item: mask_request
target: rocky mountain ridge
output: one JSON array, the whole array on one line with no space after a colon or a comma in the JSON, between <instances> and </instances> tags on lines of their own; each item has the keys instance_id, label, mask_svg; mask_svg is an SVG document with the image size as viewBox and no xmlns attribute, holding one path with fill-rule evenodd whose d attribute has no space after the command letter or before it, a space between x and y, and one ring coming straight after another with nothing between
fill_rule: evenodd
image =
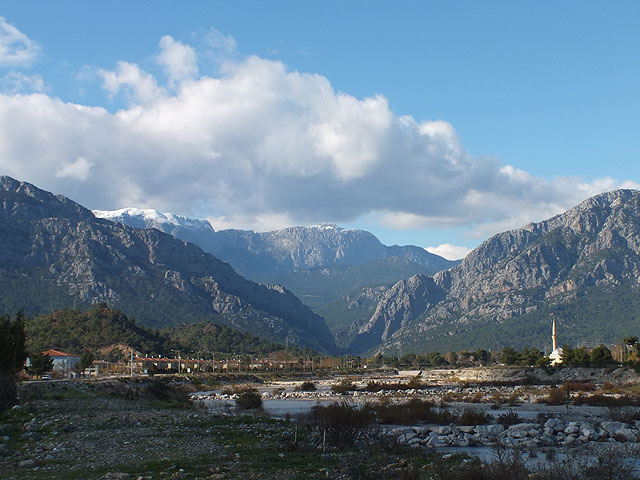
<instances>
[{"instance_id":1,"label":"rocky mountain ridge","mask_svg":"<svg viewBox=\"0 0 640 480\"><path fill-rule=\"evenodd\" d=\"M1 223L0 238L3 247L0 251L0 307L8 312L21 307L33 312L46 312L58 308L105 302L134 316L141 325L159 327L205 320L215 321L280 342L286 341L330 352L337 350L324 320L309 310L290 292L282 287L261 285L247 280L236 273L230 266L192 244L153 229L142 230L95 217L92 212L65 197L53 195L34 186L5 176L0 178Z\"/></svg>"},{"instance_id":2,"label":"rocky mountain ridge","mask_svg":"<svg viewBox=\"0 0 640 480\"><path fill-rule=\"evenodd\" d=\"M93 211L96 216L132 226L158 229L197 244L204 250L229 263L241 274L256 280L310 269L355 266L390 257L402 257L420 266L431 274L458 264L458 261L450 261L416 246L385 246L371 233L363 230L342 228L332 224L293 227L261 233L248 230L224 230L214 231L205 220L197 220L159 212L152 210L124 209L116 211Z\"/></svg>"},{"instance_id":3,"label":"rocky mountain ridge","mask_svg":"<svg viewBox=\"0 0 640 480\"><path fill-rule=\"evenodd\" d=\"M492 346L484 340L474 343L474 337L485 326L484 333L494 330L493 341L501 329L510 328L520 322L512 342L532 340L532 325L524 325L524 318L537 322L542 329L544 322L549 323L551 313L565 327L585 329L582 338L579 331L567 331L573 338L584 342L609 340L609 333L622 326L609 317L612 313L596 302L588 313L575 314L590 298L602 298L601 305L610 304L607 298L619 297L628 304L629 323L639 306L635 302L640 285L640 191L618 190L593 197L566 212L543 222L528 224L522 228L495 235L471 252L460 265L438 273L432 278L435 286L423 284L417 276L409 280L417 287L412 293L401 288L402 282L393 287L394 294L388 293L378 306L376 313L360 331L353 345L373 345L377 340L382 344L379 348L391 351L402 351L422 342L423 347L449 345L455 336L466 340L467 348ZM411 309L410 315L405 307L409 299L426 298L425 308ZM389 321L403 311L402 321ZM528 328L528 338L521 335Z\"/></svg>"}]
</instances>

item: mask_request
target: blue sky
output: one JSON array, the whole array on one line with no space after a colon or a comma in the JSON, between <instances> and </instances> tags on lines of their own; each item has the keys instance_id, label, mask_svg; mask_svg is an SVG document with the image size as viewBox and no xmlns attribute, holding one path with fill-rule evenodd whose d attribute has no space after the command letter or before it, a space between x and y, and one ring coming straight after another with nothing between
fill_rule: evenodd
<instances>
[{"instance_id":1,"label":"blue sky","mask_svg":"<svg viewBox=\"0 0 640 480\"><path fill-rule=\"evenodd\" d=\"M0 171L66 195L92 208L148 207L210 219L216 228L233 227L265 229L301 223L330 222L369 229L386 244L453 245L471 248L493 233L551 216L598 192L623 187L638 188L640 141L640 5L636 2L407 2L241 2L40 2L2 2L0 10L4 35L0 35L0 143Z\"/></svg>"}]
</instances>

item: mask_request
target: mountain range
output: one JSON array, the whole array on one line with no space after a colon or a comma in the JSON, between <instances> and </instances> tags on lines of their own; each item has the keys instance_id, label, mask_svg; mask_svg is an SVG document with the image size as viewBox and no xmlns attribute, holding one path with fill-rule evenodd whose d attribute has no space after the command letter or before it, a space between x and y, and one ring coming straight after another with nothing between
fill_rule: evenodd
<instances>
[{"instance_id":1,"label":"mountain range","mask_svg":"<svg viewBox=\"0 0 640 480\"><path fill-rule=\"evenodd\" d=\"M57 196L29 184L4 176L0 180L0 243L4 246L0 251L0 311L12 313L23 307L28 313L48 312L58 309L104 302L125 312L144 326L157 328L201 321L211 321L230 326L282 343L289 342L331 353L338 351L324 320L304 305L290 292L281 286L257 284L238 275L230 265L203 251L194 244L177 239L156 229L139 229L95 217L91 211L62 196Z\"/></svg>"},{"instance_id":2,"label":"mountain range","mask_svg":"<svg viewBox=\"0 0 640 480\"><path fill-rule=\"evenodd\" d=\"M416 274L431 275L460 263L445 259L416 246L385 246L370 232L357 229L345 229L332 224L293 227L269 232L256 232L249 230L214 230L208 221L190 218L150 209L127 208L113 211L93 210L95 216L137 228L153 228L198 245L202 249L227 262L242 275L257 282L282 285L296 295L304 303L324 318L330 327L336 342L340 347L347 347L357 333L352 324L366 321L370 315L369 309L351 308L348 298L356 296L366 297L369 303L380 300L382 291L398 281ZM374 300L372 292L378 293Z\"/></svg>"},{"instance_id":3,"label":"mountain range","mask_svg":"<svg viewBox=\"0 0 640 480\"><path fill-rule=\"evenodd\" d=\"M360 352L378 350L390 352L422 351L535 346L550 349L551 318L557 320L559 343L594 345L619 341L624 336L640 332L640 191L618 190L593 197L566 212L547 220L493 236L466 256L461 264L431 277L418 275L399 282L386 291L369 320L359 326L358 332L351 344L351 350Z\"/></svg>"},{"instance_id":4,"label":"mountain range","mask_svg":"<svg viewBox=\"0 0 640 480\"><path fill-rule=\"evenodd\" d=\"M113 211L94 210L94 214L98 217L138 228L155 228L178 238L195 243L205 251L228 263L243 276L257 282L282 285L290 290L311 308L319 308L365 287L387 286L417 273L431 275L460 263L445 259L416 246L385 246L372 233L362 230L341 228L333 224L294 227L268 232L256 232L249 230L214 230L208 221L160 212L154 209L127 208ZM346 312L336 312L337 319Z\"/></svg>"},{"instance_id":5,"label":"mountain range","mask_svg":"<svg viewBox=\"0 0 640 480\"><path fill-rule=\"evenodd\" d=\"M560 345L612 343L640 331L640 191L622 190L600 194L555 217L491 237L457 264L433 257L417 247L386 247L366 231L342 229L332 225L294 228L260 234L248 231L214 231L208 222L156 212L128 210L126 222L120 214L100 213L101 219L75 202L7 177L0 177L0 222L0 311L12 313L22 306L28 311L46 312L75 305L103 302L118 308L146 326L161 327L211 320L280 342L288 341L333 353L340 351L337 345L355 353L394 353L533 346L550 349L551 319L556 320ZM205 241L239 263L238 270L257 276L291 278L305 303L314 307L315 314L285 287L259 284L241 277L231 266L193 243ZM434 273L417 269L442 269Z\"/></svg>"},{"instance_id":6,"label":"mountain range","mask_svg":"<svg viewBox=\"0 0 640 480\"><path fill-rule=\"evenodd\" d=\"M345 229L332 224L293 227L267 232L256 232L249 230L214 230L208 221L190 218L150 209L127 208L113 211L93 210L95 216L139 228L154 228L195 244L220 259L232 265L237 272L248 278L259 281L285 276L295 272L326 268L354 267L393 257L403 258L415 264L431 275L459 263L445 259L416 246L385 246L370 232L357 229Z\"/></svg>"}]
</instances>

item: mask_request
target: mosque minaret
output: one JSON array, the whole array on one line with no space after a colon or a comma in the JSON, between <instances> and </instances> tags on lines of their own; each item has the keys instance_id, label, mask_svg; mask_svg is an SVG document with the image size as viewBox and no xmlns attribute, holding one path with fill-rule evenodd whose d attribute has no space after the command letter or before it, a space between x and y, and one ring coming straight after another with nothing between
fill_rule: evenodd
<instances>
[{"instance_id":1,"label":"mosque minaret","mask_svg":"<svg viewBox=\"0 0 640 480\"><path fill-rule=\"evenodd\" d=\"M550 360L552 365L562 364L562 348L557 348L556 330L556 326L555 319L553 319L552 328L552 343L553 349L549 357Z\"/></svg>"}]
</instances>

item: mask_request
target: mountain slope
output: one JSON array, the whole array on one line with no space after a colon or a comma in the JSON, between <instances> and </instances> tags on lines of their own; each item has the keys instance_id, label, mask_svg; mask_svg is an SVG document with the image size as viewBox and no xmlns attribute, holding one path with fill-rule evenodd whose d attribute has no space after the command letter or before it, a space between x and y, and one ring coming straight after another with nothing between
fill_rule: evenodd
<instances>
[{"instance_id":1,"label":"mountain slope","mask_svg":"<svg viewBox=\"0 0 640 480\"><path fill-rule=\"evenodd\" d=\"M335 351L335 345L325 322L306 307L290 292L281 287L260 285L242 278L230 266L195 246L154 229L142 230L94 217L92 212L66 198L54 195L8 177L0 177L1 224L0 241L5 248L0 249L0 305L7 311L25 306L28 311L39 312L82 304L105 302L134 316L141 325L161 327L209 319L282 342L286 341L327 351Z\"/></svg>"},{"instance_id":2,"label":"mountain slope","mask_svg":"<svg viewBox=\"0 0 640 480\"><path fill-rule=\"evenodd\" d=\"M154 228L197 244L204 250L229 263L239 272L251 279L260 280L284 277L290 273L314 269L348 267L360 265L391 257L400 257L415 263L425 272L432 274L460 263L447 260L416 246L384 246L373 234L362 230L341 228L334 225L298 226L275 231L259 233L251 231L235 230L214 231L206 221L191 219L170 214L163 214L154 210L124 209L115 211L94 211L96 216L132 226Z\"/></svg>"},{"instance_id":3,"label":"mountain slope","mask_svg":"<svg viewBox=\"0 0 640 480\"><path fill-rule=\"evenodd\" d=\"M430 300L421 311L413 311L409 319L385 337L375 335L381 349L392 351L443 349L463 345L462 348L498 348L507 344L514 346L529 345L546 346L551 313L558 322L565 341L592 343L619 340L613 336L632 331L634 320L640 318L639 284L640 272L640 191L618 190L593 197L564 213L548 220L494 236L470 253L460 265L434 275L434 282L445 294L439 301L436 294L423 292ZM368 327L360 332L361 337L380 331L379 321L372 318ZM626 305L625 310L612 319L612 310L617 305Z\"/></svg>"},{"instance_id":4,"label":"mountain slope","mask_svg":"<svg viewBox=\"0 0 640 480\"><path fill-rule=\"evenodd\" d=\"M160 331L141 327L122 313L103 304L96 304L86 311L74 310L58 310L45 315L37 315L27 320L25 326L26 344L29 351L41 351L52 348L73 353L80 353L87 349L95 351L118 344L128 345L141 352L151 354L173 355L177 349L184 354L196 354L208 356L212 353L264 353L282 349L285 347L222 325L205 322L187 324Z\"/></svg>"}]
</instances>

